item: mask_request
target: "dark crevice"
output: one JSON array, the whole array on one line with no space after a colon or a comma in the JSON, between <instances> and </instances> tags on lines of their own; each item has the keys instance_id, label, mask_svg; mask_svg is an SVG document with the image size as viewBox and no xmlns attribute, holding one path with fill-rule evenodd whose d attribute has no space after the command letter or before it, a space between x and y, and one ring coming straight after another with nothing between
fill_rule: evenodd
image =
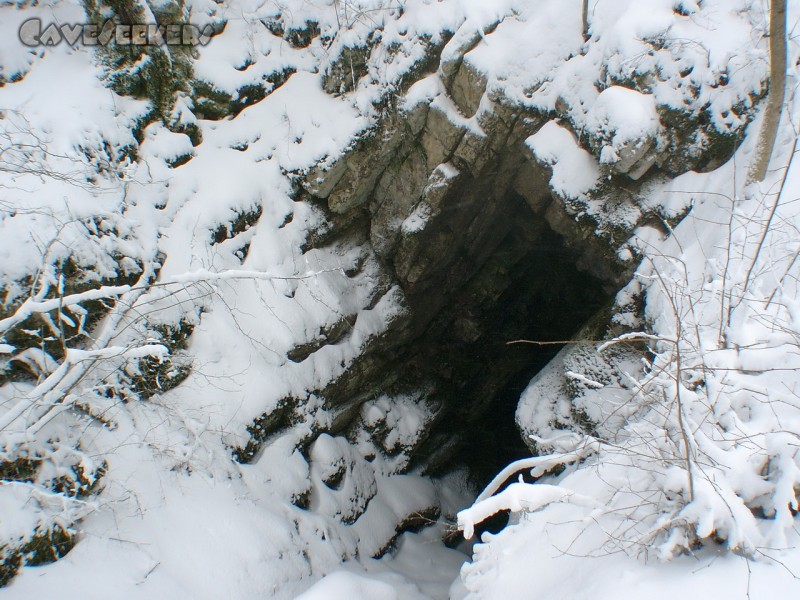
<instances>
[{"instance_id":1,"label":"dark crevice","mask_svg":"<svg viewBox=\"0 0 800 600\"><path fill-rule=\"evenodd\" d=\"M546 187L542 198L531 204L509 186L520 167L522 158L509 153L486 168L487 177L466 174L454 181L424 229L410 237L403 237L378 257L388 278L402 287L409 313L372 344L343 375L320 392L341 414L330 429L333 434L347 433L350 427L359 427L356 417L361 402L383 395L416 394L425 389L424 401L438 410L433 422L411 454L409 467L435 477L466 465L475 486L481 487L510 462L530 454L516 427L515 411L522 390L561 348L555 345L508 344L515 340L554 341L571 339L591 317L611 302L615 284L578 268L584 264L579 251L552 228L545 214L552 200ZM344 222L359 223L354 232L359 239L370 239L378 217L359 210L360 220L349 214ZM604 265L594 265L602 274Z\"/></svg>"},{"instance_id":2,"label":"dark crevice","mask_svg":"<svg viewBox=\"0 0 800 600\"><path fill-rule=\"evenodd\" d=\"M552 359L561 347L507 343L519 339L546 341L570 339L588 319L609 302L610 296L604 282L576 269L576 254L567 248L562 239L532 212L524 200L512 193L505 197L502 218L506 230L493 230L502 237L475 272L452 296L420 337L414 341L400 383L411 386L417 381L433 381L443 407L427 441L417 453L415 463L434 476L459 465L467 465L477 486L483 486L507 463L530 454L517 429L514 418L518 399L532 377ZM417 311L426 312L424 297L417 297Z\"/></svg>"}]
</instances>

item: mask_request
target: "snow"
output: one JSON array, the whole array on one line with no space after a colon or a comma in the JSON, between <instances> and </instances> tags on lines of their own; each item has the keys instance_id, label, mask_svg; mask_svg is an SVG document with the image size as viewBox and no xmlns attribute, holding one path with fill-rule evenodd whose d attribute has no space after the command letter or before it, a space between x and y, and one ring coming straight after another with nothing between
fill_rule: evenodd
<instances>
[{"instance_id":1,"label":"snow","mask_svg":"<svg viewBox=\"0 0 800 600\"><path fill-rule=\"evenodd\" d=\"M306 592L297 597L297 600L324 600L337 597L353 597L374 598L378 600L396 600L400 598L396 586L388 582L361 575L339 571L325 577Z\"/></svg>"},{"instance_id":2,"label":"snow","mask_svg":"<svg viewBox=\"0 0 800 600\"><path fill-rule=\"evenodd\" d=\"M582 528L586 510L562 504L523 517L518 524L508 527L496 536L485 535L484 543L476 546L474 563L464 566L462 573L467 589L467 594L454 594L452 598L488 599L523 598L532 596L588 600L592 598L647 598L662 600L678 597L694 600L721 597L731 598L744 597L767 600L778 595L789 597L796 595L798 584L792 573L797 573L796 559L786 553L766 550L760 561L711 550L678 558L669 563L631 559L610 539L601 533L589 541Z\"/></svg>"},{"instance_id":3,"label":"snow","mask_svg":"<svg viewBox=\"0 0 800 600\"><path fill-rule=\"evenodd\" d=\"M298 596L298 600L318 599L379 598L384 597L399 600L427 600L431 598L447 598L451 585L465 559L465 555L458 551L442 547L437 538L442 532L436 528L430 528L420 533L407 533L401 536L396 553L378 560L369 561L363 566L350 565L346 570L338 570L326 576L304 593Z\"/></svg>"},{"instance_id":4,"label":"snow","mask_svg":"<svg viewBox=\"0 0 800 600\"><path fill-rule=\"evenodd\" d=\"M465 539L473 538L475 525L503 510L509 510L515 512L525 511L526 514L534 512L551 504L563 502L576 502L582 505L594 506L591 498L577 495L571 490L558 486L544 484L532 485L526 484L521 481L510 485L498 493L483 500L478 501L469 508L462 511L458 514L459 527L463 530Z\"/></svg>"},{"instance_id":5,"label":"snow","mask_svg":"<svg viewBox=\"0 0 800 600\"><path fill-rule=\"evenodd\" d=\"M286 28L317 22L322 36L297 49L262 25L278 13L275 2L193 0L186 3L196 23L227 19L227 27L193 60L194 76L229 94L279 71L296 71L282 86L232 119L197 120L188 97L180 98L173 117L200 127L200 145L156 122L145 129L135 162L118 151L137 143L131 130L148 109L148 102L119 95L106 86L106 71L89 48L61 46L31 50L16 42L16 30L24 18L78 22L85 18L79 1L4 4L0 9L0 74L3 78L0 143L13 169L0 171L0 287L17 312L0 320L4 332L35 312L66 309L62 321L78 320L77 303L135 293L135 285L101 285L121 274L158 273L160 287L137 296L137 309L167 323L186 317L194 326L188 349L174 358L193 358L193 373L179 387L142 403L107 395L103 387L142 357L169 358L135 315L116 315L123 324L111 334L104 318L91 338L106 345L67 352L62 368L36 348L16 356L41 370L41 382L0 386L0 417L9 429L0 459L25 442L22 399L43 395L39 450L74 453L75 465L108 465L99 493L87 502L51 493L43 480L0 484L0 545L20 540L37 528L61 524L77 533L75 549L54 564L25 568L3 592L7 597L158 598L415 598L623 598L794 597L798 589L796 511L800 469L792 451L800 430L796 348L800 314L797 284L799 166L792 161L773 225L759 254L759 240L792 148L797 108L783 125L770 177L762 186L744 188L741 174L751 158L757 120L734 159L711 173L690 173L646 186L639 206L611 208L587 198L603 183L602 174L628 150L664 144L657 110L666 107L705 110L719 131L737 131L744 123L733 107L751 104L767 75L761 4L747 0L683 1L680 15L673 0L601 0L591 3L590 43L581 38L579 1L407 0L402 9L380 0L284 2ZM406 111L425 103L479 137L481 116L498 96L553 116L526 143L535 158L552 169L550 184L559 196L587 201L581 210L629 224L655 208L667 220L693 208L669 238L653 227L640 227L624 253L644 261L617 303L643 290L647 295L647 321L654 336L649 366L629 352L564 351L527 386L516 416L522 428L546 455L525 468L568 468L536 485L517 483L461 512L464 531L504 507L516 511L512 525L495 536L484 534L472 560L441 545L442 524L402 536L382 560L370 559L394 536L394 522L438 504L449 517L463 509L470 491L457 476L438 483L406 469L404 458L376 457L376 439L318 435L305 456L297 448L337 418L308 390L319 389L340 375L368 343L404 314L401 290L379 288L379 266L357 248L341 246L300 252L310 232L325 226L322 211L296 197L296 175L333 163L376 121L381 98L396 93L396 84L447 31L456 33L442 49L443 62L474 46L463 59L487 78L487 92L475 117L465 118L446 94L440 70L416 82L397 103ZM367 428L386 428L385 449L412 447L436 411L412 395L381 396L364 403L359 414ZM683 352L686 379L677 378L698 455L694 502L679 504L688 493L674 409L663 412L637 400L649 390L672 390L675 347ZM363 44L381 30L366 74L351 93L335 97L323 91L320 77L343 46ZM290 398L306 402L305 419L272 433L252 465L234 464L229 453L249 441L248 425ZM55 299L56 265L70 257L98 287ZM346 336L296 364L285 355L345 317L353 324ZM600 424L597 435L615 442L577 456L581 437L554 425L575 422L578 413ZM685 542L675 521L690 523L701 536L724 535L727 545L675 556ZM262 214L248 229L212 246L216 228L258 208ZM424 229L431 210L423 201L401 227L410 236ZM74 363L88 363L75 382L58 379ZM333 467L345 468L340 490L328 486ZM33 291L23 277L40 274L43 286ZM443 180L457 176L455 165L438 167ZM589 150L589 138L601 140L598 161ZM1 340L2 361L18 350ZM292 504L308 492L310 511ZM774 517L757 520L750 505ZM616 322L641 326L622 314ZM358 275L344 273L364 261Z\"/></svg>"},{"instance_id":6,"label":"snow","mask_svg":"<svg viewBox=\"0 0 800 600\"><path fill-rule=\"evenodd\" d=\"M619 160L619 151L630 144L653 137L658 133L659 123L654 96L617 86L611 86L600 93L587 114L587 126L600 135L608 138L609 144L601 148L600 163L612 163Z\"/></svg>"},{"instance_id":7,"label":"snow","mask_svg":"<svg viewBox=\"0 0 800 600\"><path fill-rule=\"evenodd\" d=\"M571 132L554 121L549 121L538 132L527 139L526 144L538 160L552 168L552 175L550 179L550 185L556 192L568 197L576 198L588 192L597 184L600 177L600 172L597 162L590 153L580 147Z\"/></svg>"}]
</instances>

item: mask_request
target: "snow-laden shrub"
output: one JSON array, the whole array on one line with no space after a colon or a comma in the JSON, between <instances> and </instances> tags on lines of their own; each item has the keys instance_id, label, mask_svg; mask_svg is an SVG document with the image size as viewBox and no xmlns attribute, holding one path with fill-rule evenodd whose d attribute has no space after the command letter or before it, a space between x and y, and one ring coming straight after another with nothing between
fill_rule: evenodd
<instances>
[{"instance_id":1,"label":"snow-laden shrub","mask_svg":"<svg viewBox=\"0 0 800 600\"><path fill-rule=\"evenodd\" d=\"M660 199L675 198L686 189L697 189L692 213L665 238L643 229L635 241L645 258L632 283L618 296L618 305L626 305L642 289L645 295L644 328L622 334L595 346L596 360L586 343L569 347L530 385L524 396L517 418L540 455L509 466L479 498L476 505L460 514L460 522L469 533L476 522L501 509L533 512L554 503L573 504L620 547L631 553L654 553L665 559L715 543L753 558L765 548L783 548L799 509L800 461L796 448L800 437L800 322L797 255L800 215L790 195L800 181L800 170L785 150L780 156L789 166L775 174L768 192L750 186L735 203L727 194L713 192L729 187L731 164L708 177L689 173L662 188ZM530 469L539 484L518 484L493 497L500 484L520 470ZM609 354L623 349L627 358L608 360ZM636 325L627 315L619 320ZM596 546L586 552L604 552Z\"/></svg>"}]
</instances>

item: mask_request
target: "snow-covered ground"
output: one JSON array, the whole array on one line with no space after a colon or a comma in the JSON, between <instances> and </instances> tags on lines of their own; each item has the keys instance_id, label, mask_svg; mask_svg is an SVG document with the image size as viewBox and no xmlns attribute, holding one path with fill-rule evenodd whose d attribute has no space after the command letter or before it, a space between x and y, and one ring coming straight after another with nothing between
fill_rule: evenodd
<instances>
[{"instance_id":1,"label":"snow-covered ground","mask_svg":"<svg viewBox=\"0 0 800 600\"><path fill-rule=\"evenodd\" d=\"M378 291L377 265L368 261L356 277L344 274L364 258L358 247L302 250L309 232L324 228L324 216L312 203L295 201L296 177L319 165L331 165L381 116L380 99L449 31L442 62L476 42L465 58L488 82L478 111L490 111L496 95L554 115L526 144L539 160L552 166L551 187L602 221L608 208L589 195L611 171L638 177L675 149L672 130L660 121L657 106L703 110L718 131L737 132L746 122L741 108L762 92L767 71L763 3L752 0L600 0L590 3L590 41L583 43L578 0L406 0L187 1L193 22L228 23L192 61L194 76L229 94L281 70L295 71L282 86L235 116L216 120L197 118L189 96L181 91L169 119L199 128L202 143L156 120L136 139L134 131L150 104L111 90L106 67L92 48L61 46L31 49L18 44L16 31L25 18L74 23L86 20L81 2L48 0L0 5L0 193L0 299L5 307L51 300L60 320L75 325L86 315L69 302L57 269L69 260L88 274L93 288L121 301L87 332L103 361L75 350L56 360L33 348L18 356L11 340L0 337L0 361L13 356L29 365L37 378L0 386L1 458L57 456L35 481L0 481L0 548L54 526L77 532L77 545L56 563L24 568L0 594L9 598L550 598L794 598L800 591L800 556L795 517L800 468L795 452L800 430L797 290L800 165L792 160L800 111L793 103L798 73L789 73L787 104L770 172L763 184L745 186L760 124L758 117L732 160L709 171L649 182L641 200L670 219L692 209L667 237L662 228L641 227L621 253L643 261L617 303L646 294L645 321L622 324L652 338L648 365L621 360L608 380L598 381L590 361L569 372L577 392L571 399L598 427L590 438L560 435L551 424L572 407L556 389L567 350L523 394L517 420L546 453L586 452L539 487L520 484L460 514L466 528L501 506L515 510L512 525L475 545L473 557L441 544L442 524L402 536L392 553L370 560L390 538L397 520L436 503L453 514L469 504L472 492L457 475L435 482L376 452L370 441L321 434L304 455L297 446L336 419L310 392L340 376L370 340L403 312L398 290ZM194 329L175 359L193 364L181 385L140 402L108 391L137 376L138 358L165 354L153 325L184 320ZM271 440L251 465L231 461L231 449L245 447L253 420L280 409L287 398L303 399L305 417ZM324 92L321 79L342 47L355 47L375 43L366 74L343 96ZM363 407L364 423L386 420L405 444L429 415L411 400L383 398ZM480 135L477 117L458 113L435 72L412 86L398 109L428 101ZM301 363L285 358L293 348L357 312L357 322L343 343L326 346ZM82 498L54 492L52 482L75 473L104 471L99 493ZM295 47L263 25L281 14L285 30L316 22L321 33L306 46ZM347 524L347 490L374 499L354 524ZM328 489L325 465L348 465L344 491ZM221 226L253 212L254 222L213 242ZM690 447L691 503L681 448ZM795 65L799 47L790 33L790 65ZM0 336L19 323L0 319ZM800 16L790 7L790 32ZM616 215L628 224L641 213ZM712 143L699 131L696 146ZM709 542L694 548L692 534ZM693 440L677 439L688 426ZM76 379L61 379L68 366Z\"/></svg>"}]
</instances>

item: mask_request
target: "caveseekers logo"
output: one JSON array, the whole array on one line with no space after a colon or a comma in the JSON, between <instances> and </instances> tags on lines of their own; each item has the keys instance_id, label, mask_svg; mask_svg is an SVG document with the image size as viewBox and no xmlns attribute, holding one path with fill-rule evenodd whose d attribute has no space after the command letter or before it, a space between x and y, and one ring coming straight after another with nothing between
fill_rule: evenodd
<instances>
[{"instance_id":1,"label":"caveseekers logo","mask_svg":"<svg viewBox=\"0 0 800 600\"><path fill-rule=\"evenodd\" d=\"M144 46L205 46L214 34L214 29L210 24L202 27L190 24L170 24L164 25L142 24L117 24L110 20L101 25L93 24L49 24L45 26L39 18L33 18L24 22L19 29L19 40L28 47L47 46L55 46L63 42L73 46L80 44L88 46L104 46L113 42L117 45Z\"/></svg>"}]
</instances>

